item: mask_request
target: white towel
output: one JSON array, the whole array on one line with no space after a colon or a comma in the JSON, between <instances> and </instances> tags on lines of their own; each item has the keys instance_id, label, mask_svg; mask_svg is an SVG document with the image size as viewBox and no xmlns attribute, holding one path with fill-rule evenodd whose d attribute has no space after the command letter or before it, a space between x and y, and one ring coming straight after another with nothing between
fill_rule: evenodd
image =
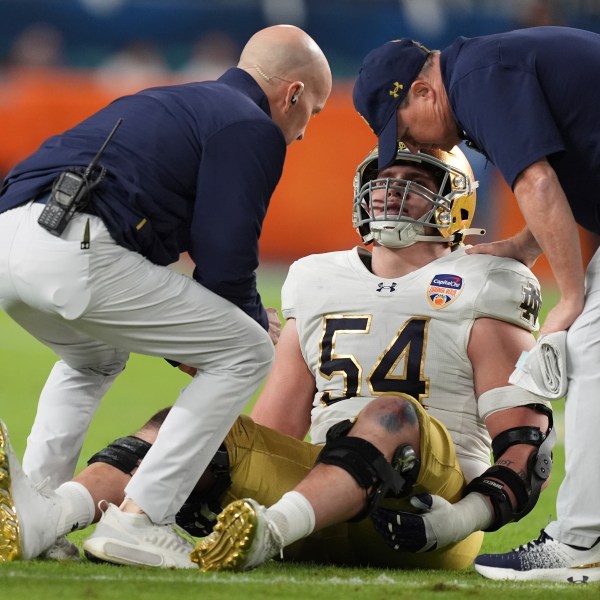
<instances>
[{"instance_id":1,"label":"white towel","mask_svg":"<svg viewBox=\"0 0 600 600\"><path fill-rule=\"evenodd\" d=\"M566 331L560 331L550 334L541 336L536 345L531 351L522 353L508 382L550 399L562 398L567 391L566 356Z\"/></svg>"}]
</instances>

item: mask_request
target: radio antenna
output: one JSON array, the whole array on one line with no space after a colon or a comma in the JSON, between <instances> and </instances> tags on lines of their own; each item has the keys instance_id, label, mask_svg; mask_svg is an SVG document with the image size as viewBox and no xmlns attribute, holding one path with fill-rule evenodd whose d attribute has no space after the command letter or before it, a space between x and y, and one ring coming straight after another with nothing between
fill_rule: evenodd
<instances>
[{"instance_id":1,"label":"radio antenna","mask_svg":"<svg viewBox=\"0 0 600 600\"><path fill-rule=\"evenodd\" d=\"M88 166L85 170L83 176L87 179L92 172L96 166L101 156L110 142L123 120L123 117L119 118L111 131L101 147Z\"/></svg>"}]
</instances>

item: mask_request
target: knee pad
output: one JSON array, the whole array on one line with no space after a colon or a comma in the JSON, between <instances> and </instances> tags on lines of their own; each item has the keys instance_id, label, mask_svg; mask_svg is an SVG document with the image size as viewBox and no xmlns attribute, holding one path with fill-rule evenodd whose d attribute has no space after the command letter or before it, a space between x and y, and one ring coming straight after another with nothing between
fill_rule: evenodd
<instances>
[{"instance_id":1,"label":"knee pad","mask_svg":"<svg viewBox=\"0 0 600 600\"><path fill-rule=\"evenodd\" d=\"M397 448L390 464L385 457L373 444L361 438L346 435L353 424L348 420L337 424L328 432L327 441L317 459L315 464L320 463L329 464L343 469L351 475L354 479L367 493L367 503L364 509L350 521L355 521L363 519L373 511L380 500L390 491L398 497L406 496L410 493L419 473L420 463L413 448L408 444L403 444Z\"/></svg>"},{"instance_id":2,"label":"knee pad","mask_svg":"<svg viewBox=\"0 0 600 600\"><path fill-rule=\"evenodd\" d=\"M114 441L105 448L93 455L87 462L88 465L98 462L103 462L112 466L118 469L127 475L131 475L133 470L137 467L150 448L151 444L141 439L134 436L125 436Z\"/></svg>"}]
</instances>

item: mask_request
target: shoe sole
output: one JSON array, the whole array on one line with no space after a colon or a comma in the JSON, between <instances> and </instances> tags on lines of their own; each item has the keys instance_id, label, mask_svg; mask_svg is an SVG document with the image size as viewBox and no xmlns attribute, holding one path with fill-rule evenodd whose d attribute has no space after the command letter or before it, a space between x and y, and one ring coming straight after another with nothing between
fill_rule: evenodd
<instances>
[{"instance_id":1,"label":"shoe sole","mask_svg":"<svg viewBox=\"0 0 600 600\"><path fill-rule=\"evenodd\" d=\"M21 556L20 531L19 523L12 493L11 476L10 470L9 443L8 433L4 424L0 420L0 562L6 562L18 560Z\"/></svg>"},{"instance_id":2,"label":"shoe sole","mask_svg":"<svg viewBox=\"0 0 600 600\"><path fill-rule=\"evenodd\" d=\"M83 546L84 555L88 560L98 563L108 563L116 565L138 566L173 569L195 568L194 564L189 560L189 556L186 552L188 562L184 564L177 560L177 557L170 557L157 551L152 552L146 549L141 545L121 540L119 531L110 525L101 522L94 533L84 541ZM102 525L102 532L98 530Z\"/></svg>"},{"instance_id":3,"label":"shoe sole","mask_svg":"<svg viewBox=\"0 0 600 600\"><path fill-rule=\"evenodd\" d=\"M522 571L511 569L493 567L475 564L474 566L477 573L489 579L498 580L523 581L539 581L564 582L577 584L600 581L600 563L596 563L587 567L534 569Z\"/></svg>"},{"instance_id":4,"label":"shoe sole","mask_svg":"<svg viewBox=\"0 0 600 600\"><path fill-rule=\"evenodd\" d=\"M250 547L255 537L258 526L258 519L256 511L250 503L244 500L239 500L230 504L219 514L212 534L200 542L191 554L191 560L199 566L200 570L204 572L215 571L243 571L247 562Z\"/></svg>"},{"instance_id":5,"label":"shoe sole","mask_svg":"<svg viewBox=\"0 0 600 600\"><path fill-rule=\"evenodd\" d=\"M97 537L90 540L86 540L83 547L85 557L92 562L131 566L145 566L165 568L169 568L172 566L166 564L161 556L154 553L143 551L139 547L121 542L115 543L114 539Z\"/></svg>"}]
</instances>

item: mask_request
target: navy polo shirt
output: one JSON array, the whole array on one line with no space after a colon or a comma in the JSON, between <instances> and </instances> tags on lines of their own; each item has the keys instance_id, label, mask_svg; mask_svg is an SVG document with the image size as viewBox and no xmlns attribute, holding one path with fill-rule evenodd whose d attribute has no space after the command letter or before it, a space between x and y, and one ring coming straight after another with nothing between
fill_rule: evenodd
<instances>
[{"instance_id":1,"label":"navy polo shirt","mask_svg":"<svg viewBox=\"0 0 600 600\"><path fill-rule=\"evenodd\" d=\"M557 27L538 27L474 38L459 38L441 53L442 78L461 133L495 164L511 187L520 173L537 160L547 158L557 174L578 223L589 230L600 234L600 73L600 35L576 29Z\"/></svg>"},{"instance_id":2,"label":"navy polo shirt","mask_svg":"<svg viewBox=\"0 0 600 600\"><path fill-rule=\"evenodd\" d=\"M177 261L181 252L188 252L195 264L194 278L209 289L237 305L267 329L268 321L256 287L255 269L258 265L258 242L270 198L281 176L286 153L284 134L271 118L268 100L258 84L244 71L234 67L216 81L153 88L120 98L73 128L44 142L36 152L16 166L8 175L0 195L0 213L22 204L50 187L60 172L69 167L88 165L120 117L123 121L99 162L108 172L94 192L89 211L100 216L117 243L143 255L156 264L167 265Z\"/></svg>"}]
</instances>

